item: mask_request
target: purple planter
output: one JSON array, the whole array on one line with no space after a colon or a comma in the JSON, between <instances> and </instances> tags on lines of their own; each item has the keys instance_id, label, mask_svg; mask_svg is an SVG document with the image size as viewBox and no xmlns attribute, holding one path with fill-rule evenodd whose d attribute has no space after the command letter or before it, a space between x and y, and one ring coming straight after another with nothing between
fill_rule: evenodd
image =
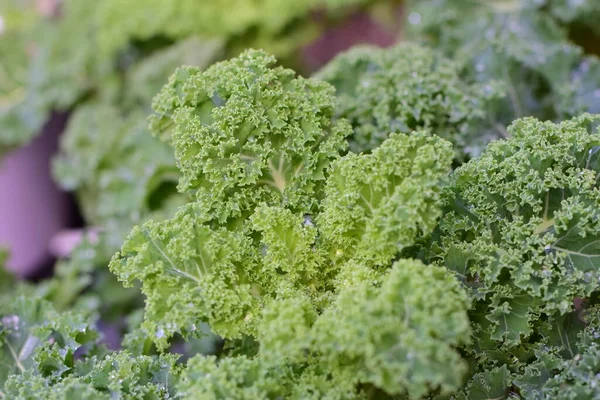
<instances>
[{"instance_id":1,"label":"purple planter","mask_svg":"<svg viewBox=\"0 0 600 400\"><path fill-rule=\"evenodd\" d=\"M50 174L50 156L56 151L58 137L64 126L67 117L63 115L54 115L46 125L39 136L30 145L7 154L0 162L0 247L7 247L10 253L7 268L21 276L30 276L40 272L40 269L47 265L51 258L48 248L51 238L60 230L68 226L71 213L69 198L53 184Z\"/></svg>"}]
</instances>

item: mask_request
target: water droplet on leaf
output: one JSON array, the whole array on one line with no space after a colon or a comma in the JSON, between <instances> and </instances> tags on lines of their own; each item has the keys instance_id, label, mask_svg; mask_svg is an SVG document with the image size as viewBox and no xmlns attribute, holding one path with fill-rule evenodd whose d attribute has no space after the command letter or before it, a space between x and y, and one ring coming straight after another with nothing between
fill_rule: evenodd
<instances>
[{"instance_id":1,"label":"water droplet on leaf","mask_svg":"<svg viewBox=\"0 0 600 400\"><path fill-rule=\"evenodd\" d=\"M416 12L411 12L408 17L408 19L409 23L413 25L417 25L421 23L422 18L420 14Z\"/></svg>"},{"instance_id":2,"label":"water droplet on leaf","mask_svg":"<svg viewBox=\"0 0 600 400\"><path fill-rule=\"evenodd\" d=\"M156 337L159 339L163 338L165 336L164 331L162 328L158 328L156 332Z\"/></svg>"}]
</instances>

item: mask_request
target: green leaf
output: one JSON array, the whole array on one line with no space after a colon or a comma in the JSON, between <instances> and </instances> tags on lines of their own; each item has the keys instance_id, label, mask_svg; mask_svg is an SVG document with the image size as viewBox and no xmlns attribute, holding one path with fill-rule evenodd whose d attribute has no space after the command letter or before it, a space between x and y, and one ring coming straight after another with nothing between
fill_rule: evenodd
<instances>
[{"instance_id":1,"label":"green leaf","mask_svg":"<svg viewBox=\"0 0 600 400\"><path fill-rule=\"evenodd\" d=\"M433 230L441 213L441 187L444 183L450 168L452 152L450 143L436 136L431 136L424 132L415 132L409 136L404 134L394 134L370 154L350 154L333 163L327 183L322 213L317 217L318 226L331 250L333 257L343 261L354 257L374 265L387 265L403 247L411 246L420 235L427 234Z\"/></svg>"},{"instance_id":2,"label":"green leaf","mask_svg":"<svg viewBox=\"0 0 600 400\"><path fill-rule=\"evenodd\" d=\"M350 149L357 153L374 150L393 132L409 133L413 131L426 129L454 144L457 158L462 159L467 146L472 146L472 142L480 132L475 133L474 127L485 121L484 111L490 101L502 94L498 87L491 81L481 85L471 83L459 77L459 66L432 49L409 43L403 43L388 49L364 46L355 48L338 56L320 71L315 76L336 86L338 101L335 114L350 121L354 129L354 135L350 137Z\"/></svg>"},{"instance_id":3,"label":"green leaf","mask_svg":"<svg viewBox=\"0 0 600 400\"><path fill-rule=\"evenodd\" d=\"M237 338L243 333L252 333L254 328L253 316L257 316L262 303L259 295L262 291L261 279L269 279L256 274L256 251L251 245L251 240L240 232L232 232L222 228L213 229L205 224L194 204L180 209L172 219L159 223L150 222L134 229L123 246L121 252L116 254L110 264L110 268L125 284L130 285L136 280L142 281L142 291L146 296L146 320L143 326L161 349L165 348L168 340L177 332L193 336L198 333L197 326L204 321L209 322L216 333L229 338Z\"/></svg>"},{"instance_id":4,"label":"green leaf","mask_svg":"<svg viewBox=\"0 0 600 400\"><path fill-rule=\"evenodd\" d=\"M595 2L572 3L562 0L550 0L536 1L525 0L486 2L467 0L420 0L410 2L407 14L419 17L406 24L408 38L424 42L445 54L462 67L460 71L463 79L483 83L494 81L500 83L505 89L504 96L489 103L483 112L487 121L478 127L481 138L503 138L510 134L503 128L517 118L533 116L542 120L559 120L576 116L584 112L600 112L597 92L600 63L598 57L585 55L583 49L570 40L575 36L590 37L589 24L598 12ZM481 150L475 141L474 155ZM565 22L574 23L570 26L565 26ZM583 29L581 22L589 26Z\"/></svg>"},{"instance_id":5,"label":"green leaf","mask_svg":"<svg viewBox=\"0 0 600 400\"><path fill-rule=\"evenodd\" d=\"M332 308L326 310L317 320L314 327L314 349L321 353L323 361L340 381L349 380L364 384L372 384L390 394L408 394L410 398L420 398L432 389L447 393L460 387L467 367L454 347L469 343L470 329L466 313L468 306L467 298L456 280L443 268L423 265L420 261L401 260L393 264L391 269L377 277L343 287Z\"/></svg>"},{"instance_id":6,"label":"green leaf","mask_svg":"<svg viewBox=\"0 0 600 400\"><path fill-rule=\"evenodd\" d=\"M450 189L444 193L447 207L428 248L423 249L427 259L454 271L469 291L474 307L469 313L474 332L474 344L466 349L476 374L495 365L507 365L515 374L535 360L535 354L543 345L562 357L573 358L581 351L576 340L584 328L574 312L573 299L591 297L600 287L596 244L600 238L599 221L600 199L596 178L598 173L594 157L599 138L589 127L597 122L598 116L584 115L558 124L527 118L515 121L509 129L511 138L490 143L481 157L472 160L454 171Z\"/></svg>"},{"instance_id":7,"label":"green leaf","mask_svg":"<svg viewBox=\"0 0 600 400\"><path fill-rule=\"evenodd\" d=\"M463 395L465 399L474 400L499 400L511 398L511 374L506 366L502 366L476 374L467 384Z\"/></svg>"},{"instance_id":8,"label":"green leaf","mask_svg":"<svg viewBox=\"0 0 600 400\"><path fill-rule=\"evenodd\" d=\"M51 307L50 303L35 297L15 297L13 301L3 304L0 308L0 386L3 386L9 376L15 374L22 374L29 370L47 379L58 379L73 368L73 353L84 346L94 346L98 335L91 325L87 322L84 316L72 313L59 314Z\"/></svg>"},{"instance_id":9,"label":"green leaf","mask_svg":"<svg viewBox=\"0 0 600 400\"><path fill-rule=\"evenodd\" d=\"M155 115L151 119L153 132L162 137L166 137L174 148L177 165L182 174L178 190L193 192L208 219L223 224L234 224L249 216L258 204L281 205L308 213L315 209L325 178L325 170L345 147L344 137L348 135L350 128L344 121L332 122L334 102L333 88L324 82L296 77L293 71L274 66L276 58L261 51L246 51L236 59L216 64L202 73L198 68L187 67L179 69L171 78L169 83L154 100Z\"/></svg>"}]
</instances>

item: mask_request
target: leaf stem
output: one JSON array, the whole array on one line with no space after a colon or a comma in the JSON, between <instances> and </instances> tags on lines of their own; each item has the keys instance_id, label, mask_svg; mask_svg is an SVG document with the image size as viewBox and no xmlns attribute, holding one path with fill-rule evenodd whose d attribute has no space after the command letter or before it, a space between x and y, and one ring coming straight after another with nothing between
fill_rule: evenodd
<instances>
[{"instance_id":1,"label":"leaf stem","mask_svg":"<svg viewBox=\"0 0 600 400\"><path fill-rule=\"evenodd\" d=\"M23 365L21 363L16 353L10 343L6 342L6 344L14 360L17 367L20 371L22 374L25 370L25 369Z\"/></svg>"},{"instance_id":2,"label":"leaf stem","mask_svg":"<svg viewBox=\"0 0 600 400\"><path fill-rule=\"evenodd\" d=\"M554 219L544 219L536 228L534 232L534 234L540 234L544 232L550 228L554 225Z\"/></svg>"},{"instance_id":3,"label":"leaf stem","mask_svg":"<svg viewBox=\"0 0 600 400\"><path fill-rule=\"evenodd\" d=\"M278 169L275 168L271 160L270 159L268 163L273 179L274 186L283 194L286 186L286 181L282 170L282 161L280 158L280 164Z\"/></svg>"}]
</instances>

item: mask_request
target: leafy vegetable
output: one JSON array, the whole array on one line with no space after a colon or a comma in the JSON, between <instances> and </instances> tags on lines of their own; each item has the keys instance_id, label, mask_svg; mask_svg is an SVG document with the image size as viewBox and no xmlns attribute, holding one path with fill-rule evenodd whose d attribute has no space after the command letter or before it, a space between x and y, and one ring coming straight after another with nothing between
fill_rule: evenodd
<instances>
[{"instance_id":1,"label":"leafy vegetable","mask_svg":"<svg viewBox=\"0 0 600 400\"><path fill-rule=\"evenodd\" d=\"M448 391L459 387L466 366L454 348L469 341L466 298L457 282L444 269L406 260L391 264L401 249L432 231L441 209L440 185L448 174L453 155L450 143L426 133L393 134L370 154L340 156L348 126L344 120L333 122L333 89L325 83L295 77L293 71L271 67L275 59L263 52L250 51L233 60L216 64L204 72L189 68L179 69L155 101L156 113L152 120L153 129L173 146L182 175L179 190L194 192L194 200L179 209L173 218L136 227L109 266L127 285L138 279L146 296L146 314L142 328L162 350L176 333L193 338L204 321L240 352L217 362L195 357L182 378L184 398L209 396L243 398L278 396L350 398L364 396L363 384L391 394L408 394L418 397L432 390ZM444 292L452 301L438 303L433 292ZM237 344L246 340L258 342L258 351ZM458 366L450 373L444 369L445 361ZM441 314L448 323L440 326Z\"/></svg>"},{"instance_id":2,"label":"leafy vegetable","mask_svg":"<svg viewBox=\"0 0 600 400\"><path fill-rule=\"evenodd\" d=\"M190 361L182 379L182 394L184 398L196 398L204 396L243 398L282 396L289 398L366 398L367 391L359 388L361 384L380 388L391 394L409 394L416 398L434 388L441 387L444 392L460 385L464 365L453 347L468 340L469 328L465 313L466 299L457 282L441 268L424 266L419 262L404 260L397 263L385 274L377 275L376 280L366 279L343 288L334 304L313 322L315 315L306 309L301 312L301 301L290 299L273 303L267 312L259 357L251 359L244 356L224 358L216 364L213 358L196 357ZM445 307L429 294L428 290L448 293L455 301ZM427 322L435 323L430 312L449 322L447 326L426 326ZM455 362L456 369L450 371L445 366L447 362ZM293 331L285 331L291 324ZM309 316L303 320L297 316ZM286 361L294 364L281 364Z\"/></svg>"},{"instance_id":3,"label":"leafy vegetable","mask_svg":"<svg viewBox=\"0 0 600 400\"><path fill-rule=\"evenodd\" d=\"M350 120L354 128L354 134L350 140L350 148L357 153L374 149L392 132L409 133L417 129L429 129L438 135L452 142L460 152L482 139L476 129L486 118L485 110L489 101L500 96L502 92L494 82L470 83L459 76L459 67L436 51L410 43L402 43L390 49L382 49L364 46L355 48L338 56L315 76L336 86L338 99L337 114ZM459 152L458 157L464 156Z\"/></svg>"},{"instance_id":4,"label":"leafy vegetable","mask_svg":"<svg viewBox=\"0 0 600 400\"><path fill-rule=\"evenodd\" d=\"M411 260L402 260L395 263L387 273L377 277L375 281L367 280L342 288L332 308L325 311L315 324L314 347L323 354L323 363L329 367L332 375L341 375L340 381L368 383L390 394L400 394L407 393L410 398L419 398L425 395L433 388L441 388L442 393L460 386L466 365L454 348L467 342L470 330L465 313L467 299L459 285L443 268L429 267ZM438 297L437 293L444 293L443 301Z\"/></svg>"},{"instance_id":5,"label":"leafy vegetable","mask_svg":"<svg viewBox=\"0 0 600 400\"><path fill-rule=\"evenodd\" d=\"M54 399L74 399L78 398L103 399L122 398L126 399L147 398L165 398L173 388L178 372L175 363L178 357L173 355L157 357L149 356L133 356L126 351L109 354L97 344L98 332L86 322L84 316L73 313L60 314L55 312L47 302L36 298L26 299L22 297L16 299L8 306L3 306L0 327L0 337L2 360L0 372L0 380L4 385L1 397L25 399L47 398Z\"/></svg>"},{"instance_id":6,"label":"leafy vegetable","mask_svg":"<svg viewBox=\"0 0 600 400\"><path fill-rule=\"evenodd\" d=\"M109 52L125 47L128 39L146 40L162 35L172 39L184 38L192 34L207 38L217 37L226 39L237 38L243 41L245 47L260 47L285 56L315 36L317 26L305 17L312 11L321 9L332 12L340 12L349 7L369 3L369 0L303 0L292 3L283 0L237 1L234 8L229 0L220 0L208 2L174 1L166 5L159 1L148 2L134 1L125 5L115 0L104 0L99 8L97 18L102 29L97 33L100 49ZM162 13L155 13L158 8Z\"/></svg>"},{"instance_id":7,"label":"leafy vegetable","mask_svg":"<svg viewBox=\"0 0 600 400\"><path fill-rule=\"evenodd\" d=\"M155 14L155 4L104 0L88 7L66 0L62 20L38 24L45 43L35 54L35 66L50 66L27 85L44 109L75 107L53 168L62 187L76 191L86 219L100 234L80 243L71 257L58 263L52 278L36 283L17 282L7 273L0 271L0 398L101 399L480 399L585 399L598 397L600 365L600 116L582 112L596 110L600 64L581 32L595 32L593 3L569 4L560 0L487 2L431 0L409 4L409 37L429 44L403 43L385 50L362 46L342 54L312 78L301 78L265 50L248 50L227 61L210 64L248 43L262 43L280 56L298 48L315 26L307 16L311 10L343 11L341 5L366 5L362 0L241 2L224 14L226 2L196 3L176 0ZM111 351L103 343L109 343L111 329L124 337L120 349ZM82 38L93 44L78 52L76 48ZM29 32L31 17L19 32ZM145 120L152 104L149 130ZM63 38L81 34L69 44ZM116 288L117 278L129 289Z\"/></svg>"},{"instance_id":8,"label":"leafy vegetable","mask_svg":"<svg viewBox=\"0 0 600 400\"><path fill-rule=\"evenodd\" d=\"M549 119L558 120L576 116L583 112L600 113L599 97L595 95L600 71L600 60L595 56L584 55L582 48L569 41L568 31L554 17L559 14L566 19L572 17L586 6L568 5L568 13L559 5L560 1L535 1L529 0L480 2L471 0L449 1L426 0L410 3L408 28L409 36L426 42L462 65L463 75L470 80L484 84L492 80L502 82L506 89L506 95L501 99L491 103L485 112L488 122L480 131L484 136L497 137L507 136L502 127L519 117L534 116L543 120ZM581 2L589 5L595 2Z\"/></svg>"},{"instance_id":9,"label":"leafy vegetable","mask_svg":"<svg viewBox=\"0 0 600 400\"><path fill-rule=\"evenodd\" d=\"M493 362L507 363L513 358L525 363L540 343L553 344L556 332L560 335L558 342L562 348L568 331L577 328L566 315L573 310L573 298L589 298L599 287L598 267L600 260L597 245L600 241L598 226L600 200L598 188L600 169L598 162L599 135L589 132L590 124L598 121L598 116L585 115L559 124L528 118L515 121L508 129L511 138L491 143L480 158L471 161L456 170L447 197L447 209L430 246L430 259L454 271L469 289L474 306L470 313L476 341L470 355L483 366Z\"/></svg>"},{"instance_id":10,"label":"leafy vegetable","mask_svg":"<svg viewBox=\"0 0 600 400\"><path fill-rule=\"evenodd\" d=\"M222 224L237 218L246 218L260 202L278 203L297 210L308 212L315 209L318 198L312 195L323 185L325 170L331 160L336 158L345 147L344 137L350 132L346 121L332 122L334 100L332 88L324 82L296 77L293 71L279 67L274 68L275 58L263 52L247 51L237 59L216 64L203 73L197 68L181 68L174 74L169 83L154 100L153 132L169 141L174 148L177 165L182 174L178 190L193 192L203 213L202 217Z\"/></svg>"},{"instance_id":11,"label":"leafy vegetable","mask_svg":"<svg viewBox=\"0 0 600 400\"><path fill-rule=\"evenodd\" d=\"M67 108L97 90L103 90L114 85L119 73L129 68L131 64L146 57L176 41L184 41L195 36L205 41L216 40L232 48L237 38L248 38L238 46L257 45L270 49L282 55L289 55L313 37L310 33L318 27L311 23L307 13L321 6L319 1L311 0L298 1L292 8L288 2L277 0L245 1L232 8L228 1L198 2L179 0L172 1L167 4L137 0L124 3L112 0L99 1L92 4L83 4L75 0L62 1L60 18L41 27L40 47L33 66L41 75L32 84L42 103L61 109ZM340 4L335 1L328 1L331 11L340 10L341 5L367 3L367 0L343 0Z\"/></svg>"},{"instance_id":12,"label":"leafy vegetable","mask_svg":"<svg viewBox=\"0 0 600 400\"><path fill-rule=\"evenodd\" d=\"M351 154L333 163L323 202L323 213L317 217L325 241L332 244L332 251L338 259L357 258L376 265L387 265L403 247L412 245L418 236L429 233L434 227L440 214L440 185L446 178L452 158L451 145L445 141L422 132L417 132L408 137L402 134L394 134L371 154Z\"/></svg>"},{"instance_id":13,"label":"leafy vegetable","mask_svg":"<svg viewBox=\"0 0 600 400\"><path fill-rule=\"evenodd\" d=\"M42 300L35 298L16 297L11 303L1 305L0 339L2 359L0 373L0 380L3 384L11 374L26 374L30 376L39 376L52 381L59 379L74 366L74 355L76 350L83 346L94 343L97 334L86 321L84 317L73 313L59 314L54 311L50 304Z\"/></svg>"}]
</instances>

